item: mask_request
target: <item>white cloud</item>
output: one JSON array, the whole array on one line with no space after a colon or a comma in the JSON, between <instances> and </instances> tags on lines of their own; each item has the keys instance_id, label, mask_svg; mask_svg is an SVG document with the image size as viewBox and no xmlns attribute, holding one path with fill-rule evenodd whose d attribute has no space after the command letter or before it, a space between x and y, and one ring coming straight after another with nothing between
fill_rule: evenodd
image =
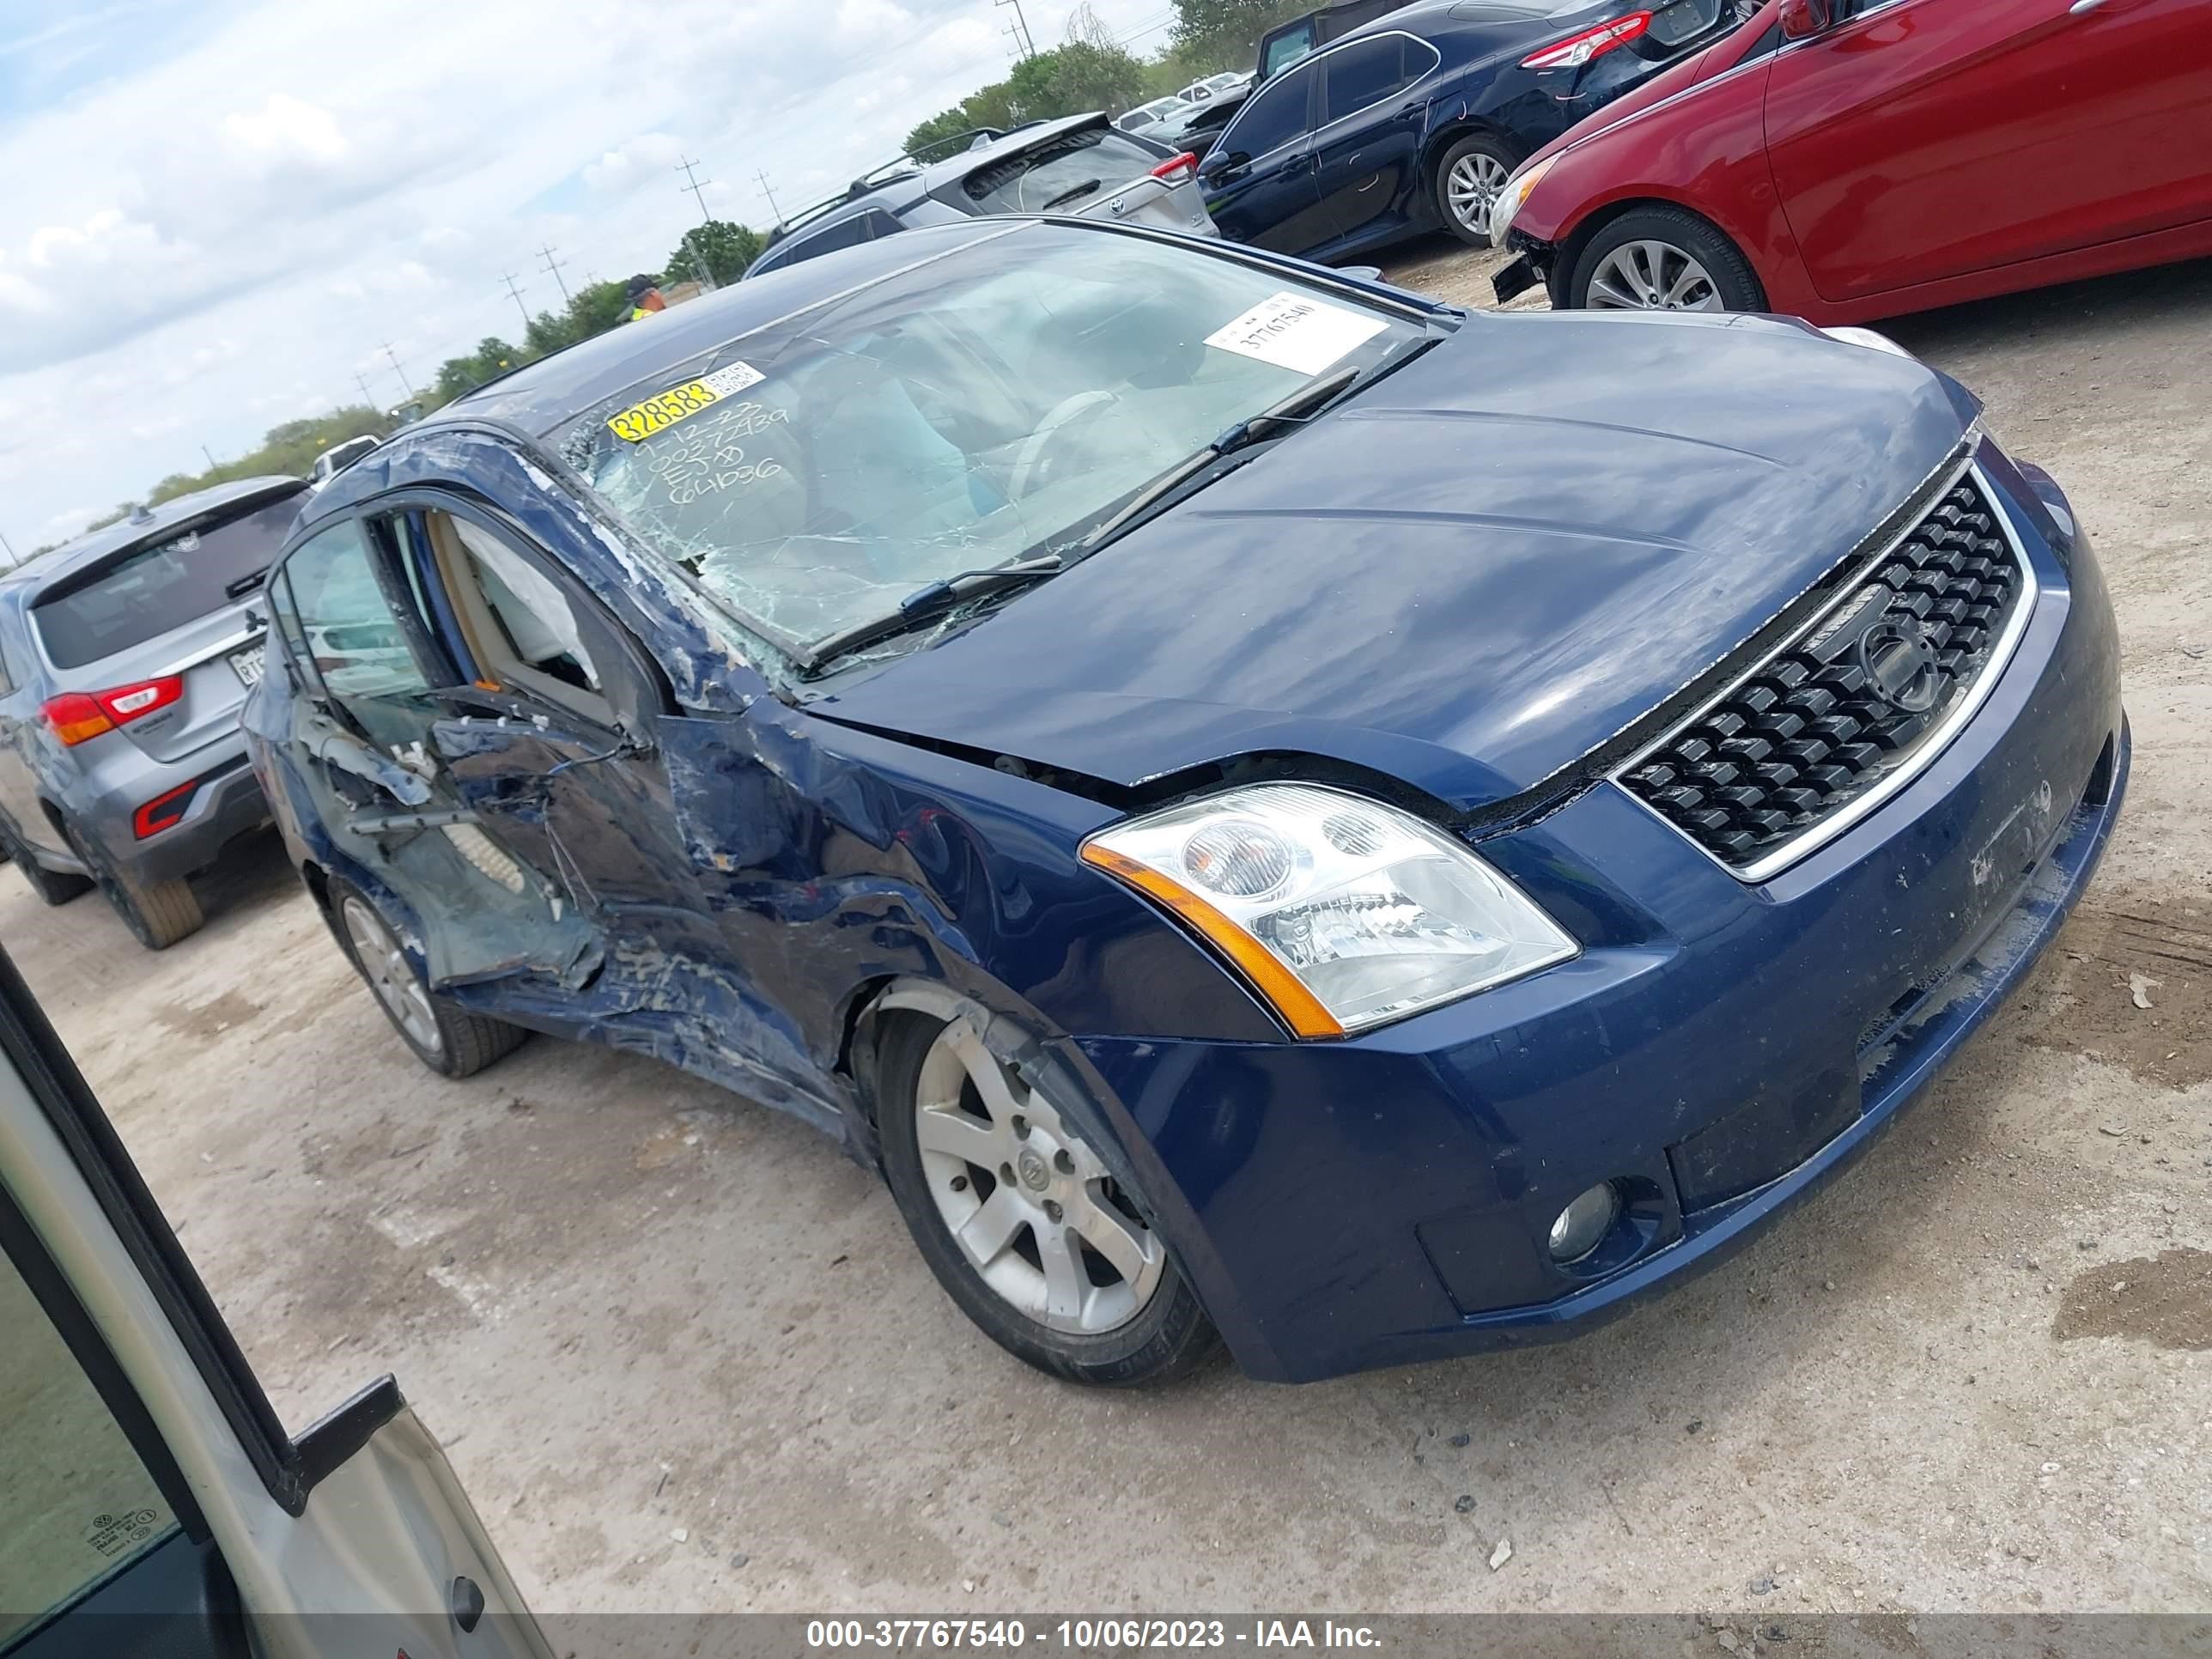
<instances>
[{"instance_id":1,"label":"white cloud","mask_svg":"<svg viewBox=\"0 0 2212 1659\"><path fill-rule=\"evenodd\" d=\"M349 147L331 112L287 94L270 94L258 111L234 112L223 118L221 131L234 149L252 158L334 163L344 158Z\"/></svg>"},{"instance_id":2,"label":"white cloud","mask_svg":"<svg viewBox=\"0 0 2212 1659\"><path fill-rule=\"evenodd\" d=\"M641 134L605 153L582 170L583 181L592 189L606 194L634 189L642 178L665 169L673 172L684 149L680 141L670 134L657 131Z\"/></svg>"},{"instance_id":3,"label":"white cloud","mask_svg":"<svg viewBox=\"0 0 2212 1659\"><path fill-rule=\"evenodd\" d=\"M391 342L411 384L427 383L440 361L520 326L501 277L512 271L531 309L561 304L538 249L554 246L567 285L659 267L698 213L674 164L695 155L714 212L763 225L771 218L755 175L763 170L785 211L825 195L892 153L908 127L1009 69L1002 11L981 0L667 0L631 18L574 0L380 0L374 6L301 6L282 0L227 0L228 10L197 12L172 57L140 64L119 4L98 30L67 30L70 49L95 44L101 58L51 107L0 106L0 404L47 410L91 396L117 400L139 436L86 421L43 428L33 444L0 437L0 532L42 542L167 474L249 448L270 423L359 398L358 373L389 403L402 387L381 346ZM1100 10L1123 30L1154 21L1162 0L1105 0ZM1057 39L1069 4L1027 0L1037 40Z\"/></svg>"}]
</instances>

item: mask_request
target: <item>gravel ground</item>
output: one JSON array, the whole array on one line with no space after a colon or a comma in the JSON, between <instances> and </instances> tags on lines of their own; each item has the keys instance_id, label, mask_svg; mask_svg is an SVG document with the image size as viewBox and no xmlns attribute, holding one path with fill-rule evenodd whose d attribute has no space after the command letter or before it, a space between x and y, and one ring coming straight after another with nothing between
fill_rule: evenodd
<instances>
[{"instance_id":1,"label":"gravel ground","mask_svg":"<svg viewBox=\"0 0 2212 1659\"><path fill-rule=\"evenodd\" d=\"M142 953L92 899L52 912L0 875L0 929L118 1122L288 1419L298 1425L390 1368L444 1441L532 1602L542 1610L915 1608L1798 1610L2212 1608L2212 265L2197 264L1898 321L1896 337L1984 392L1997 433L2065 481L2098 539L2120 611L2138 757L2130 806L2099 884L2032 981L1901 1127L1847 1176L1722 1269L1577 1344L1286 1389L1249 1383L1224 1367L1154 1396L1083 1395L1027 1372L972 1333L933 1284L878 1185L795 1123L645 1060L539 1041L469 1084L429 1077L388 1031L266 837L207 878L208 930L161 957ZM1484 297L1491 260L1442 246L1413 249L1394 274L1462 300Z\"/></svg>"}]
</instances>

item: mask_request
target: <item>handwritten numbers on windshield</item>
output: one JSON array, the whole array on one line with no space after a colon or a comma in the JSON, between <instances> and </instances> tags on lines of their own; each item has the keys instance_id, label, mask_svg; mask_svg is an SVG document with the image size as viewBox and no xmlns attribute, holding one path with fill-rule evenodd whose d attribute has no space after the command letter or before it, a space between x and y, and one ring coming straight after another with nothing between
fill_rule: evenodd
<instances>
[{"instance_id":1,"label":"handwritten numbers on windshield","mask_svg":"<svg viewBox=\"0 0 2212 1659\"><path fill-rule=\"evenodd\" d=\"M660 483L668 502L678 507L690 504L705 495L781 474L784 469L776 460L766 457L749 459L744 441L788 422L788 410L750 402L729 404L680 436L654 448L646 455L647 469Z\"/></svg>"}]
</instances>

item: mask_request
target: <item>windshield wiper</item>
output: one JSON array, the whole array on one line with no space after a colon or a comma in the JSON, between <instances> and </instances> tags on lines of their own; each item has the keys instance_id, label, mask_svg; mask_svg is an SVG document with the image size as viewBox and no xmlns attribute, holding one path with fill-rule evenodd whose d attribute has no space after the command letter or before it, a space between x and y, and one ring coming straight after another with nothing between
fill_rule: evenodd
<instances>
[{"instance_id":1,"label":"windshield wiper","mask_svg":"<svg viewBox=\"0 0 2212 1659\"><path fill-rule=\"evenodd\" d=\"M1297 422L1311 416L1306 412L1335 398L1359 379L1362 370L1348 368L1303 386L1273 405L1229 427L1200 450L1157 478L1118 510L1074 543L1075 548L1086 554L1128 526L1179 487L1222 459L1261 440L1262 427Z\"/></svg>"},{"instance_id":2,"label":"windshield wiper","mask_svg":"<svg viewBox=\"0 0 2212 1659\"><path fill-rule=\"evenodd\" d=\"M833 658L896 635L928 619L974 599L1036 582L1054 574L1064 565L1060 556L1053 554L960 573L929 582L904 596L894 611L854 624L827 636L808 647L800 659L802 668L811 671Z\"/></svg>"},{"instance_id":3,"label":"windshield wiper","mask_svg":"<svg viewBox=\"0 0 2212 1659\"><path fill-rule=\"evenodd\" d=\"M1044 203L1037 210L1041 212L1049 212L1054 209L1092 194L1102 187L1103 179L1093 178L1066 190Z\"/></svg>"}]
</instances>

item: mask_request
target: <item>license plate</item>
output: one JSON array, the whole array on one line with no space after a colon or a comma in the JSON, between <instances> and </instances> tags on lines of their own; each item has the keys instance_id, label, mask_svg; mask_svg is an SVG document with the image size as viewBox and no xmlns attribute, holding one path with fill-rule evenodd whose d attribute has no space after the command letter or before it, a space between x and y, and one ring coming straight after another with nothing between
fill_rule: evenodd
<instances>
[{"instance_id":1,"label":"license plate","mask_svg":"<svg viewBox=\"0 0 2212 1659\"><path fill-rule=\"evenodd\" d=\"M243 684L249 688L258 685L264 676L265 644L258 643L229 654L229 664Z\"/></svg>"}]
</instances>

